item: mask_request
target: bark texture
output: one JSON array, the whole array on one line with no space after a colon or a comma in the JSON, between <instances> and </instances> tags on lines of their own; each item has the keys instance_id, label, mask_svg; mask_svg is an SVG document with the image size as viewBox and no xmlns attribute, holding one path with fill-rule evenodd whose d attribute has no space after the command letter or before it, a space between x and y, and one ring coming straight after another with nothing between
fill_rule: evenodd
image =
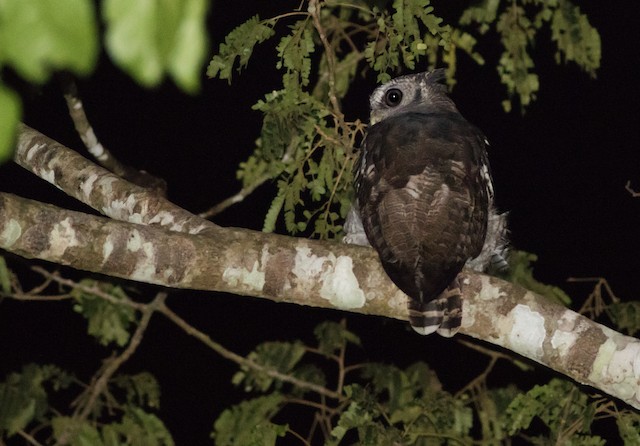
<instances>
[{"instance_id":1,"label":"bark texture","mask_svg":"<svg viewBox=\"0 0 640 446\"><path fill-rule=\"evenodd\" d=\"M407 297L393 285L384 272L373 248L317 241L232 228L220 228L93 165L63 146L24 126L19 140L16 162L112 218L76 212L0 192L0 248L24 257L41 259L87 271L170 287L216 291L312 306L342 310L407 320ZM616 332L520 287L496 278L465 270L462 276L464 302L461 333L501 346L549 367L581 383L591 385L640 409L640 341Z\"/></svg>"}]
</instances>

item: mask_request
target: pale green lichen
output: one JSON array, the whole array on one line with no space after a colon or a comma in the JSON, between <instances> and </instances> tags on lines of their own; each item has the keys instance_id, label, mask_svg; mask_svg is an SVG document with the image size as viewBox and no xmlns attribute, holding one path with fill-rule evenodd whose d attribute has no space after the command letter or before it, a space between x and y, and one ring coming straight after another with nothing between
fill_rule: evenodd
<instances>
[{"instance_id":1,"label":"pale green lichen","mask_svg":"<svg viewBox=\"0 0 640 446\"><path fill-rule=\"evenodd\" d=\"M80 183L80 188L82 191L85 198L85 199L89 197L91 194L94 188L95 183L99 177L95 174L90 174L84 181Z\"/></svg>"},{"instance_id":2,"label":"pale green lichen","mask_svg":"<svg viewBox=\"0 0 640 446\"><path fill-rule=\"evenodd\" d=\"M508 335L508 341L513 350L533 359L540 360L543 355L543 343L546 336L546 332L544 324L544 318L540 313L533 311L528 307L519 303L511 311L509 315L514 322Z\"/></svg>"},{"instance_id":3,"label":"pale green lichen","mask_svg":"<svg viewBox=\"0 0 640 446\"><path fill-rule=\"evenodd\" d=\"M14 219L10 219L5 226L3 230L0 234L0 242L1 246L8 248L12 246L22 235L22 229L18 221Z\"/></svg>"},{"instance_id":4,"label":"pale green lichen","mask_svg":"<svg viewBox=\"0 0 640 446\"><path fill-rule=\"evenodd\" d=\"M551 339L551 346L558 351L562 357L566 357L578 338L579 332L574 331L576 322L578 318L578 314L570 310L566 310L558 322L557 327Z\"/></svg>"},{"instance_id":5,"label":"pale green lichen","mask_svg":"<svg viewBox=\"0 0 640 446\"><path fill-rule=\"evenodd\" d=\"M320 296L325 299L329 300L331 304L341 309L350 309L363 307L366 301L364 293L361 289L357 279L353 271L353 263L351 258L347 256L339 256L335 261L333 269L326 272L323 276L322 282L323 284L320 292Z\"/></svg>"},{"instance_id":6,"label":"pale green lichen","mask_svg":"<svg viewBox=\"0 0 640 446\"><path fill-rule=\"evenodd\" d=\"M602 344L597 353L589 379L596 383L601 384L603 390L613 393L617 396L635 406L640 402L640 362L640 342L632 338L615 336L619 339L610 338Z\"/></svg>"},{"instance_id":7,"label":"pale green lichen","mask_svg":"<svg viewBox=\"0 0 640 446\"><path fill-rule=\"evenodd\" d=\"M67 218L58 223L54 224L49 236L49 247L46 254L55 257L61 257L67 249L71 247L77 246L80 244L77 238L75 230L72 225L71 218L67 217Z\"/></svg>"},{"instance_id":8,"label":"pale green lichen","mask_svg":"<svg viewBox=\"0 0 640 446\"><path fill-rule=\"evenodd\" d=\"M486 276L480 276L481 284L481 288L478 297L481 300L494 300L506 296L506 293L501 290L501 288L492 284L490 277Z\"/></svg>"},{"instance_id":9,"label":"pale green lichen","mask_svg":"<svg viewBox=\"0 0 640 446\"><path fill-rule=\"evenodd\" d=\"M225 269L222 276L222 280L230 286L235 287L242 285L256 291L260 291L263 289L265 282L265 273L260 270L258 261L256 260L253 265L252 269L231 267Z\"/></svg>"}]
</instances>

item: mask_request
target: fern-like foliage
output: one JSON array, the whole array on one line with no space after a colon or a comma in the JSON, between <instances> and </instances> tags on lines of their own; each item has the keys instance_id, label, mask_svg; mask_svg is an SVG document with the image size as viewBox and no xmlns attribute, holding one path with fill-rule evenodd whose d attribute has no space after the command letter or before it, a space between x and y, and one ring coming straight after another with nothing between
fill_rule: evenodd
<instances>
[{"instance_id":1,"label":"fern-like foliage","mask_svg":"<svg viewBox=\"0 0 640 446\"><path fill-rule=\"evenodd\" d=\"M317 340L315 345L305 345L299 342L267 342L259 345L248 357L269 369L247 373L245 366L234 378L234 383L243 387L252 397L222 412L214 424L213 436L217 446L264 445L288 444L287 440L305 438L308 444L323 444L333 446L353 444L418 446L472 444L510 444L515 437L524 440L523 444L556 444L582 446L602 446L606 441L592 432L601 419L615 417L618 424L618 434L628 446L637 444L640 415L625 409L619 409L608 399L590 396L575 384L555 378L545 385L535 386L526 392L512 385L488 389L485 381L474 380L475 386L467 386L457 396L444 387L436 374L426 363L418 362L405 368L379 363L349 363L348 346L359 346L361 340L341 323L325 322L314 329ZM285 371L299 379L303 387L276 381L270 370ZM292 419L290 414L295 414L296 426L305 426L301 419L308 418L308 432L297 430L282 420ZM318 385L326 390L320 394L309 388L308 384ZM335 392L334 397L327 397L326 392Z\"/></svg>"},{"instance_id":2,"label":"fern-like foliage","mask_svg":"<svg viewBox=\"0 0 640 446\"><path fill-rule=\"evenodd\" d=\"M148 373L130 376L126 375L117 376L110 384L106 397L97 402L90 420L71 414L65 415L49 401L53 400L59 404L79 387L80 381L70 373L52 365L40 365L30 364L23 367L21 371L9 374L0 384L0 443L5 444L4 440L18 437L29 438L41 437L48 432L50 433L48 443L28 443L32 444L57 444L61 442L74 446L97 446L128 445L173 446L173 439L161 420L150 411L159 409L159 387L157 381ZM115 396L121 394L121 390L125 390L125 398L120 399Z\"/></svg>"},{"instance_id":3,"label":"fern-like foliage","mask_svg":"<svg viewBox=\"0 0 640 446\"><path fill-rule=\"evenodd\" d=\"M88 322L88 333L96 338L103 346L113 342L120 346L126 345L130 338L129 327L136 322L136 313L134 309L128 306L119 304L129 300L122 288L107 282L100 282L89 279L85 279L79 283L83 286L72 289L71 295L75 299L74 310L84 316ZM96 291L110 296L111 302L99 297L90 291L94 287Z\"/></svg>"},{"instance_id":4,"label":"fern-like foliage","mask_svg":"<svg viewBox=\"0 0 640 446\"><path fill-rule=\"evenodd\" d=\"M593 76L600 64L600 43L598 34L581 11L567 0L518 0L511 2L485 0L464 10L458 24L445 23L428 0L351 1L325 0L302 1L299 9L283 12L278 16L262 20L256 15L230 32L209 64L208 76L231 81L234 70L240 71L246 67L255 46L273 38L275 42L275 69L282 71L282 87L266 94L253 108L263 114L263 125L253 154L240 165L237 175L245 187L250 188L271 178L277 189L264 221L263 231L276 231L282 223L286 232L330 239L341 236L341 223L350 207L352 172L357 146L366 128L359 120L351 121L345 118L341 105L358 73L374 72L377 82L383 82L405 70L424 69L445 65L448 83L453 87L459 57L469 57L479 64L485 64L485 57L476 50L478 39L487 38L489 29L496 31L504 50L497 64L498 73L507 90L504 108L510 110L516 101L523 110L534 100L539 84L531 51L541 28L550 27L553 41L557 46L557 60L576 63Z\"/></svg>"}]
</instances>

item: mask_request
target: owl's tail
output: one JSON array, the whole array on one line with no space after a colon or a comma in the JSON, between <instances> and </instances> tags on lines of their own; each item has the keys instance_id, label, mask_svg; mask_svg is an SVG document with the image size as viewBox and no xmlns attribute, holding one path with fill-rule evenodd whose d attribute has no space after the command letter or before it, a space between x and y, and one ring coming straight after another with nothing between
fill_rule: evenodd
<instances>
[{"instance_id":1,"label":"owl's tail","mask_svg":"<svg viewBox=\"0 0 640 446\"><path fill-rule=\"evenodd\" d=\"M409 321L412 328L421 335L427 335L436 332L442 336L447 337L452 337L457 333L461 326L462 314L462 299L460 286L457 278L442 294L435 299L425 303L414 300L409 300Z\"/></svg>"}]
</instances>

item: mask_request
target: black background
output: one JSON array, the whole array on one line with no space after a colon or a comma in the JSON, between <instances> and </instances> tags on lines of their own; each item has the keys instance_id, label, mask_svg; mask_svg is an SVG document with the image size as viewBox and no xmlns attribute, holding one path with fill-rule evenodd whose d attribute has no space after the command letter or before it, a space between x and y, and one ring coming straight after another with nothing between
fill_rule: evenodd
<instances>
[{"instance_id":1,"label":"black background","mask_svg":"<svg viewBox=\"0 0 640 446\"><path fill-rule=\"evenodd\" d=\"M539 34L534 54L541 85L537 100L523 116L516 111L505 115L500 104L505 95L494 68L499 54L494 36L481 46L489 55L483 68L461 57L457 85L452 95L462 113L485 132L492 144L491 159L499 207L509 212L513 246L539 255L536 278L567 290L577 308L591 289L591 285L566 283L568 277L604 276L622 300L637 299L640 243L640 199L633 199L623 187L628 180L640 191L640 65L638 43L639 17L632 2L600 2L593 0L579 4L601 34L603 46L602 66L595 81L572 65L555 65L548 31ZM225 81L204 79L201 95L189 97L168 82L153 90L143 90L102 57L95 75L79 84L88 115L101 141L123 161L168 180L170 200L196 213L236 192L235 169L251 152L261 124L261 115L250 107L267 92L279 88L279 74L275 69L275 51L269 43L257 49L248 67L229 87ZM470 380L487 361L483 356L438 337L420 338L400 322L213 293L177 292L169 300L169 305L188 321L238 353L245 354L263 340L312 339L312 329L321 320L346 318L349 326L363 338L363 348L353 352L353 360L375 360L405 365L424 359L434 367L446 388L452 390ZM157 315L136 355L122 368L124 372L150 371L159 379L163 392L161 415L179 444L205 444L216 415L244 395L228 382L236 368ZM69 303L21 303L5 300L0 303L0 377L28 362L54 363L77 372L86 381L110 352L86 336L85 320L69 310ZM52 83L37 89L18 84L25 101L25 123L73 148L82 149L57 86ZM253 1L215 3L210 13L212 48L216 48L228 31L257 12L265 18L298 3ZM0 167L0 189L82 211L85 207L13 164ZM267 184L245 201L216 218L215 223L260 229L274 189ZM359 78L344 103L348 117L367 119L368 95L375 86L374 76ZM524 385L547 380L552 373L541 367L528 374L506 365L489 378L492 385L516 380ZM459 2L437 2L436 11L452 21L457 17ZM25 263L11 256L15 268ZM155 289L142 287L150 295Z\"/></svg>"}]
</instances>

